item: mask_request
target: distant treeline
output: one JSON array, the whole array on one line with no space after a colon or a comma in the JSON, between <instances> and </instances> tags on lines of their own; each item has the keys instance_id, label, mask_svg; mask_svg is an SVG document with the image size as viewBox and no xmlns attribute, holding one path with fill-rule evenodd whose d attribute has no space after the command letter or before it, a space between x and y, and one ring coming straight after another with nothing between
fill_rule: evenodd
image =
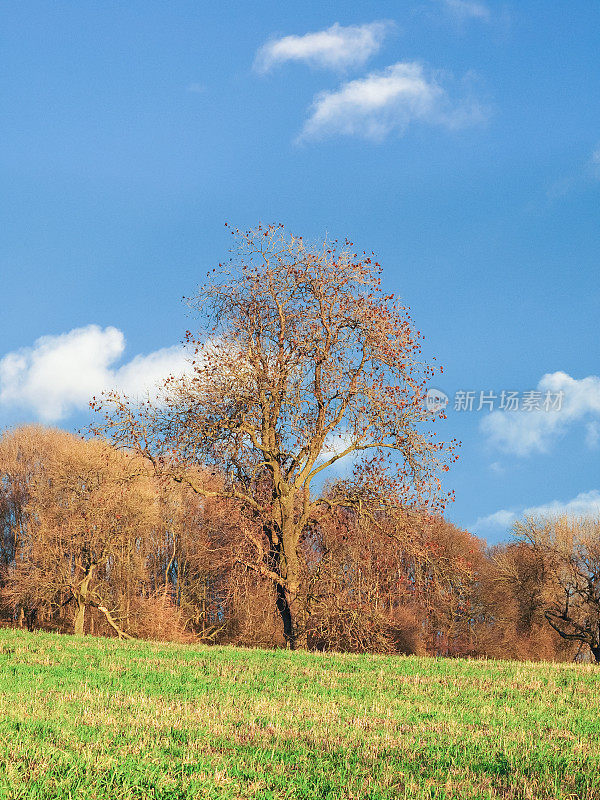
<instances>
[{"instance_id":1,"label":"distant treeline","mask_svg":"<svg viewBox=\"0 0 600 800\"><path fill-rule=\"evenodd\" d=\"M263 546L249 531L236 499L201 497L179 482L157 478L148 463L99 439L85 440L55 428L26 427L6 432L0 440L0 574L1 624L74 633L259 646L286 646L277 607L277 585L269 571L269 553L263 554L264 571L256 568L256 548ZM558 624L565 590L552 571L550 561L523 528L521 539L488 550L484 541L436 516L401 513L369 519L343 509L325 506L318 520L312 520L302 541L302 594L299 601L304 647L322 650L560 660L589 657L591 642ZM573 592L566 612L574 626L593 628L589 603L585 610ZM222 479L217 473L199 470L194 477L209 493Z\"/></svg>"}]
</instances>

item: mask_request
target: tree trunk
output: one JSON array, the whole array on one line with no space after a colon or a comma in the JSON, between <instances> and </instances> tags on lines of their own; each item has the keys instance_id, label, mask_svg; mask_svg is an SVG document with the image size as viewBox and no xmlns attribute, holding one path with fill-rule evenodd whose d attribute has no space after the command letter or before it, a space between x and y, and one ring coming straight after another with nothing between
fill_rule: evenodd
<instances>
[{"instance_id":1,"label":"tree trunk","mask_svg":"<svg viewBox=\"0 0 600 800\"><path fill-rule=\"evenodd\" d=\"M77 588L72 590L77 604L77 609L74 624L74 635L85 635L85 613L88 602L90 585L95 567L95 563L89 566L83 579Z\"/></svg>"},{"instance_id":2,"label":"tree trunk","mask_svg":"<svg viewBox=\"0 0 600 800\"><path fill-rule=\"evenodd\" d=\"M285 587L280 584L276 584L276 605L283 624L284 638L288 649L296 649L296 638L294 634L294 628L291 608L289 604Z\"/></svg>"},{"instance_id":3,"label":"tree trunk","mask_svg":"<svg viewBox=\"0 0 600 800\"><path fill-rule=\"evenodd\" d=\"M296 583L289 583L285 585L279 584L276 585L276 603L283 625L284 636L287 648L293 650L306 648L306 636L303 625L302 614L298 597L298 588Z\"/></svg>"},{"instance_id":4,"label":"tree trunk","mask_svg":"<svg viewBox=\"0 0 600 800\"><path fill-rule=\"evenodd\" d=\"M26 627L29 632L33 632L38 612L36 608L27 607L25 610L22 606L20 610L19 623L20 627Z\"/></svg>"},{"instance_id":5,"label":"tree trunk","mask_svg":"<svg viewBox=\"0 0 600 800\"><path fill-rule=\"evenodd\" d=\"M79 595L77 598L77 609L75 617L74 626L74 635L84 635L85 621L85 615L86 605L84 600Z\"/></svg>"},{"instance_id":6,"label":"tree trunk","mask_svg":"<svg viewBox=\"0 0 600 800\"><path fill-rule=\"evenodd\" d=\"M590 644L590 649L594 658L596 663L600 663L600 645L595 646L591 645Z\"/></svg>"},{"instance_id":7,"label":"tree trunk","mask_svg":"<svg viewBox=\"0 0 600 800\"><path fill-rule=\"evenodd\" d=\"M288 585L286 594L288 606L290 610L292 634L294 645L294 649L306 649L307 645L307 639L305 629L305 615L299 597L299 585L297 581L290 581Z\"/></svg>"},{"instance_id":8,"label":"tree trunk","mask_svg":"<svg viewBox=\"0 0 600 800\"><path fill-rule=\"evenodd\" d=\"M283 535L271 527L264 528L270 540L269 566L272 571L281 576L282 582L276 584L276 606L282 621L285 642L288 649L303 649L306 645L306 640L301 623L301 610L298 598L299 594L299 567L295 541L293 536L289 530L284 530Z\"/></svg>"}]
</instances>

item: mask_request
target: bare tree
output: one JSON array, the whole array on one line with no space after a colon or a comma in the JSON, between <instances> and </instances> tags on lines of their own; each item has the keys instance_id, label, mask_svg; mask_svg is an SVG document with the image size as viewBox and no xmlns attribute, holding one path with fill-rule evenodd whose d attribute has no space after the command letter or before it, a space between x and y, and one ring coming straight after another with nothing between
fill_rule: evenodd
<instances>
[{"instance_id":1,"label":"bare tree","mask_svg":"<svg viewBox=\"0 0 600 800\"><path fill-rule=\"evenodd\" d=\"M120 452L101 440L85 441L63 431L35 428L25 428L4 435L0 448L0 469L6 487L17 492L13 505L19 500L18 524L13 528L14 550L2 569L3 596L13 609L27 609L29 614L59 615L67 607L74 607L73 628L75 633L84 634L88 609L95 608L119 637L125 637L131 598L138 594L145 577L145 539L158 522L156 496L147 464L137 457Z\"/></svg>"},{"instance_id":2,"label":"bare tree","mask_svg":"<svg viewBox=\"0 0 600 800\"><path fill-rule=\"evenodd\" d=\"M547 622L564 640L586 644L596 662L600 662L600 519L564 517L556 518L528 518L515 525L515 533L519 540L526 543L541 561L543 568L539 601Z\"/></svg>"},{"instance_id":3,"label":"bare tree","mask_svg":"<svg viewBox=\"0 0 600 800\"><path fill-rule=\"evenodd\" d=\"M545 602L549 590L545 560L539 552L534 551L528 542L519 540L496 545L489 549L480 566L475 586L473 635L474 639L473 653L495 658L524 660L571 661L577 652L577 642L564 640L548 625L544 614Z\"/></svg>"},{"instance_id":4,"label":"bare tree","mask_svg":"<svg viewBox=\"0 0 600 800\"><path fill-rule=\"evenodd\" d=\"M246 233L234 232L238 245L233 267L211 272L208 282L190 303L205 323L199 335L188 334L192 375L166 380L160 399L135 405L126 397L112 393L93 405L106 413L106 423L97 427L116 444L147 457L157 469L204 497L228 498L238 503L242 529L247 545L238 556L241 564L272 581L288 647L305 644L302 542L321 504L355 505L358 496L382 496L376 489L387 474L395 502L405 507L439 507L442 502L438 472L454 457L427 430L434 416L423 405L426 384L435 372L420 360L420 339L405 308L381 289L381 268L371 255L355 253L351 242L307 246L302 238L287 235L281 226L262 226ZM359 459L352 491L325 498L318 488L328 469L346 455ZM226 477L221 489L207 488L196 476L197 465L212 466Z\"/></svg>"}]
</instances>

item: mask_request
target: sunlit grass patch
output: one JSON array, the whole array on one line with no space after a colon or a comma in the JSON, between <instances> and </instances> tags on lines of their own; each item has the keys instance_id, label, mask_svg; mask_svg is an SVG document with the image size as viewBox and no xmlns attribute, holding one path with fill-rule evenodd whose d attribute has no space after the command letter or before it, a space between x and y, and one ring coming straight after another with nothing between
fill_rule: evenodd
<instances>
[{"instance_id":1,"label":"sunlit grass patch","mask_svg":"<svg viewBox=\"0 0 600 800\"><path fill-rule=\"evenodd\" d=\"M192 646L69 637L0 630L0 797L25 798L346 798L600 798L600 670L588 665L540 664L296 653Z\"/></svg>"}]
</instances>

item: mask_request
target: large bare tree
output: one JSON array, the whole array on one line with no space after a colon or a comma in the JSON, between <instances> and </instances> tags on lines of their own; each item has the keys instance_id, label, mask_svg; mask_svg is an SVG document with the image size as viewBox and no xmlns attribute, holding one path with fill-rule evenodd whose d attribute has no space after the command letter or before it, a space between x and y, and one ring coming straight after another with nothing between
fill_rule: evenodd
<instances>
[{"instance_id":1,"label":"large bare tree","mask_svg":"<svg viewBox=\"0 0 600 800\"><path fill-rule=\"evenodd\" d=\"M381 268L372 255L355 253L352 242L325 242L309 247L302 238L287 234L281 225L272 225L245 232L233 231L237 243L230 264L214 270L190 304L202 320L200 333L186 335L192 372L183 377L173 376L165 382L158 399L137 403L113 392L93 404L107 416L95 431L108 435L115 444L146 456L160 473L186 484L200 496L228 498L236 502L247 547L240 549L239 562L273 582L286 642L291 647L304 645L303 594L306 573L301 544L323 503L354 505L382 504L389 498L395 507L438 510L443 501L438 471L454 458L452 444L446 449L429 430L434 416L423 404L427 384L436 372L421 360L420 338L405 307L381 288ZM321 490L327 470L347 455L354 459L354 478L325 495ZM205 485L197 467L207 465L226 478L218 490Z\"/></svg>"}]
</instances>

